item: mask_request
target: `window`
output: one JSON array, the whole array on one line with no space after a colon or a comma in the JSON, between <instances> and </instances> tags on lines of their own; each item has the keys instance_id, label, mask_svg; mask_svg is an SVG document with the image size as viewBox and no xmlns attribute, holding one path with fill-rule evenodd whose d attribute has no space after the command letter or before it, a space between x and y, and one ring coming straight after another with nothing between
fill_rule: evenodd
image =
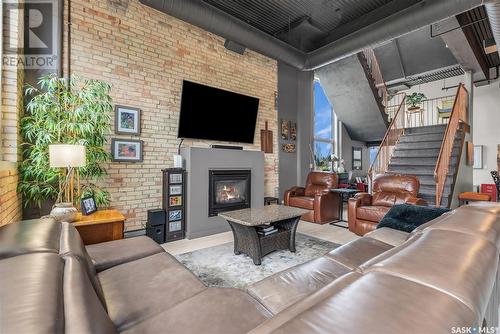
<instances>
[{"instance_id":1,"label":"window","mask_svg":"<svg viewBox=\"0 0 500 334\"><path fill-rule=\"evenodd\" d=\"M319 170L332 170L332 155L338 152L336 147L337 137L337 120L333 108L326 95L319 81L315 79L314 84L314 142L313 144L314 158L316 166Z\"/></svg>"},{"instance_id":2,"label":"window","mask_svg":"<svg viewBox=\"0 0 500 334\"><path fill-rule=\"evenodd\" d=\"M373 166L372 165L376 158L378 151L379 146L369 146L368 149L370 162L369 160L369 166Z\"/></svg>"}]
</instances>

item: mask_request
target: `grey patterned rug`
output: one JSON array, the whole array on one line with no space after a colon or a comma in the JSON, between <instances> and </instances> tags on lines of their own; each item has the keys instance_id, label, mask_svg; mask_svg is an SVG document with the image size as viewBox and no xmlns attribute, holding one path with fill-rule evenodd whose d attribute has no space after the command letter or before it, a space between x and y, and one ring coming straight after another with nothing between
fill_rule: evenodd
<instances>
[{"instance_id":1,"label":"grey patterned rug","mask_svg":"<svg viewBox=\"0 0 500 334\"><path fill-rule=\"evenodd\" d=\"M213 287L223 287L244 288L248 285L278 272L321 256L341 245L302 234L297 233L296 238L296 252L293 253L287 250L276 251L264 257L260 266L254 265L251 258L243 254L239 255L234 255L232 242L208 248L182 254L175 257L193 272L207 285Z\"/></svg>"}]
</instances>

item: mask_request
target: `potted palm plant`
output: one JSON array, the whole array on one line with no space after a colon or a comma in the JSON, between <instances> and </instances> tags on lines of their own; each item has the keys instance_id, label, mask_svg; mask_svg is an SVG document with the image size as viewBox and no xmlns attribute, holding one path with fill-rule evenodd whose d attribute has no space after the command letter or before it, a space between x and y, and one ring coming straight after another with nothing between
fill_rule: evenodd
<instances>
[{"instance_id":1,"label":"potted palm plant","mask_svg":"<svg viewBox=\"0 0 500 334\"><path fill-rule=\"evenodd\" d=\"M22 149L23 160L20 165L20 181L18 187L19 191L23 196L25 206L29 205L34 209L48 203L52 203L59 197L65 175L60 170L50 167L49 160L49 145L60 144L81 145L85 146L86 164L82 167L78 167L78 171L81 178L80 188L73 191L82 197L93 196L98 206L108 206L110 199L109 192L103 188L101 180L106 174L103 164L110 160L110 155L104 146L111 127L112 103L110 94L111 85L98 80L89 80L74 76L70 79L60 78L56 75L50 75L39 78L38 87L28 86L25 91L27 96L26 115L22 117L20 127L23 140ZM75 198L73 204L77 206L81 198Z\"/></svg>"},{"instance_id":2,"label":"potted palm plant","mask_svg":"<svg viewBox=\"0 0 500 334\"><path fill-rule=\"evenodd\" d=\"M426 96L422 93L417 93L415 92L410 95L406 95L406 103L409 111L413 111L413 112L417 111L421 109L421 104L426 98Z\"/></svg>"}]
</instances>

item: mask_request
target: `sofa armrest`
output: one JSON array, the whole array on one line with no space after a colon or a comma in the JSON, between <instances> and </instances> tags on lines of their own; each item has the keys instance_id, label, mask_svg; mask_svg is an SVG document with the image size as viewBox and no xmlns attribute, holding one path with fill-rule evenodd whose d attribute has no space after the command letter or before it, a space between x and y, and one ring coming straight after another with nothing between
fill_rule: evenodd
<instances>
[{"instance_id":1,"label":"sofa armrest","mask_svg":"<svg viewBox=\"0 0 500 334\"><path fill-rule=\"evenodd\" d=\"M355 194L353 198L352 199L361 201L359 202L361 203L357 206L370 206L372 203L372 195L368 194L370 193L361 192L356 194Z\"/></svg>"},{"instance_id":2,"label":"sofa armrest","mask_svg":"<svg viewBox=\"0 0 500 334\"><path fill-rule=\"evenodd\" d=\"M327 190L325 190L320 193L316 194L314 198L314 217L315 222L319 223L323 223L330 222L338 218L339 208L339 200L338 198L339 194L335 194Z\"/></svg>"},{"instance_id":3,"label":"sofa armrest","mask_svg":"<svg viewBox=\"0 0 500 334\"><path fill-rule=\"evenodd\" d=\"M426 206L429 204L426 201L420 198L413 197L406 200L405 203L411 205Z\"/></svg>"},{"instance_id":4,"label":"sofa armrest","mask_svg":"<svg viewBox=\"0 0 500 334\"><path fill-rule=\"evenodd\" d=\"M285 205L289 205L289 199L290 197L299 196L304 196L305 192L305 188L303 187L293 186L295 187L290 188L289 190L285 191L284 198L284 203Z\"/></svg>"}]
</instances>

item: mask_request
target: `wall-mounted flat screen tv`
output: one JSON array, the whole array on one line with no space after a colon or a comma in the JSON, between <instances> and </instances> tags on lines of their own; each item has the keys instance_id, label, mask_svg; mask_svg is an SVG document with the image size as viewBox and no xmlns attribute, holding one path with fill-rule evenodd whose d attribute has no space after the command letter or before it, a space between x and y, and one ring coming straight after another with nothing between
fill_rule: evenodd
<instances>
[{"instance_id":1,"label":"wall-mounted flat screen tv","mask_svg":"<svg viewBox=\"0 0 500 334\"><path fill-rule=\"evenodd\" d=\"M178 137L183 138L202 139L220 141L246 143L253 143L257 117L259 102L258 98L248 96L224 90L199 84L184 80L182 90L180 117L178 131Z\"/></svg>"}]
</instances>

